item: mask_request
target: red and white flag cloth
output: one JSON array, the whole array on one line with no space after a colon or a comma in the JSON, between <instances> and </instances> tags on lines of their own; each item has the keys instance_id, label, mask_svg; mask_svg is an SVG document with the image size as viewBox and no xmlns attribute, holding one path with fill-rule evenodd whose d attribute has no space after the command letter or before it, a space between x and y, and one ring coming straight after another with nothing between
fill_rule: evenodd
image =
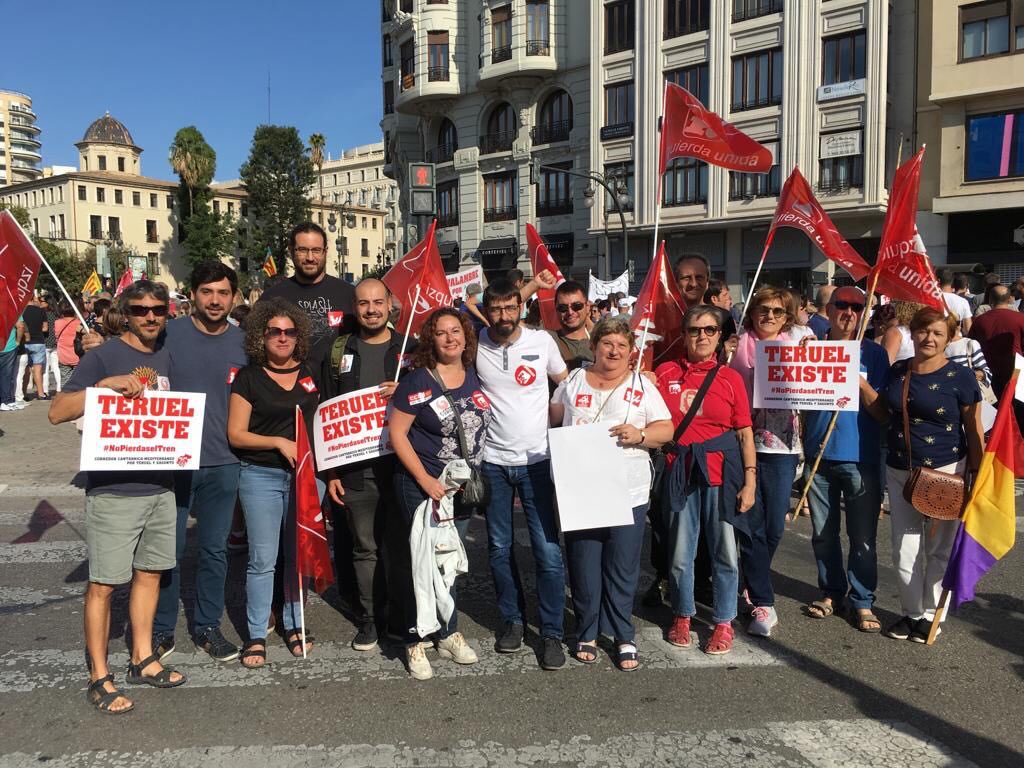
<instances>
[{"instance_id":1,"label":"red and white flag cloth","mask_svg":"<svg viewBox=\"0 0 1024 768\"><path fill-rule=\"evenodd\" d=\"M35 247L13 215L8 210L1 210L0 215L0 343L6 343L21 314L31 299L42 265L41 259Z\"/></svg>"},{"instance_id":2,"label":"red and white flag cloth","mask_svg":"<svg viewBox=\"0 0 1024 768\"><path fill-rule=\"evenodd\" d=\"M877 278L876 290L894 299L923 304L943 312L947 311L942 292L916 225L916 220L920 177L925 150L923 146L916 155L897 169L890 191L889 202L882 233L878 258L871 274L872 282Z\"/></svg>"},{"instance_id":3,"label":"red and white flag cloth","mask_svg":"<svg viewBox=\"0 0 1024 768\"><path fill-rule=\"evenodd\" d=\"M117 297L127 288L135 282L132 270L129 266L122 276L116 288L114 296Z\"/></svg>"},{"instance_id":4,"label":"red and white flag cloth","mask_svg":"<svg viewBox=\"0 0 1024 768\"><path fill-rule=\"evenodd\" d=\"M706 109L702 103L685 89L673 83L665 82L664 105L659 154L659 177L664 174L669 162L678 157L693 157L710 164L738 171L764 173L768 172L774 163L770 150L722 119L719 115Z\"/></svg>"},{"instance_id":5,"label":"red and white flag cloth","mask_svg":"<svg viewBox=\"0 0 1024 768\"><path fill-rule=\"evenodd\" d=\"M453 301L441 260L435 236L436 220L434 220L427 231L426 236L396 263L383 278L384 283L401 304L401 315L396 327L403 334L412 317L410 334L417 334L426 318L436 309L452 305ZM420 289L418 300L416 296L417 285Z\"/></svg>"},{"instance_id":6,"label":"red and white flag cloth","mask_svg":"<svg viewBox=\"0 0 1024 768\"><path fill-rule=\"evenodd\" d=\"M540 314L543 327L549 330L557 330L561 327L555 307L555 296L557 287L566 281L555 261L551 257L547 247L532 224L526 223L527 242L533 276L537 275L542 271L547 270L554 276L556 283L555 289L538 289L537 298L540 304Z\"/></svg>"},{"instance_id":7,"label":"red and white flag cloth","mask_svg":"<svg viewBox=\"0 0 1024 768\"><path fill-rule=\"evenodd\" d=\"M794 168L782 189L765 245L766 252L779 226L791 227L804 232L825 256L840 266L858 282L870 273L871 267L841 235L831 219L814 196L808 183L798 169Z\"/></svg>"},{"instance_id":8,"label":"red and white flag cloth","mask_svg":"<svg viewBox=\"0 0 1024 768\"><path fill-rule=\"evenodd\" d=\"M314 460L301 410L296 405L295 427L296 445L295 489L296 527L296 567L299 578L313 578L316 592L321 593L335 580L327 542L326 529L315 478Z\"/></svg>"},{"instance_id":9,"label":"red and white flag cloth","mask_svg":"<svg viewBox=\"0 0 1024 768\"><path fill-rule=\"evenodd\" d=\"M646 329L646 344L641 353L641 369L652 370L661 363L682 357L685 350L682 325L682 318L687 306L679 291L666 254L664 241L661 241L655 261L648 272L633 308L630 324L639 345Z\"/></svg>"}]
</instances>

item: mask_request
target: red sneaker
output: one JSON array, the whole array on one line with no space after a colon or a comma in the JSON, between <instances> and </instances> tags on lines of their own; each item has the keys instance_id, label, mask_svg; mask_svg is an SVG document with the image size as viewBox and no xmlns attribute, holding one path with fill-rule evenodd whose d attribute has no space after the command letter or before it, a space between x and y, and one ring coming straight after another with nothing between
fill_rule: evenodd
<instances>
[{"instance_id":1,"label":"red sneaker","mask_svg":"<svg viewBox=\"0 0 1024 768\"><path fill-rule=\"evenodd\" d=\"M711 655L723 655L729 652L732 647L734 636L734 631L730 623L720 623L715 625L713 632L704 649L705 653Z\"/></svg>"},{"instance_id":2,"label":"red sneaker","mask_svg":"<svg viewBox=\"0 0 1024 768\"><path fill-rule=\"evenodd\" d=\"M690 625L690 617L675 616L667 633L666 638L667 642L675 646L683 648L687 648L691 646Z\"/></svg>"}]
</instances>

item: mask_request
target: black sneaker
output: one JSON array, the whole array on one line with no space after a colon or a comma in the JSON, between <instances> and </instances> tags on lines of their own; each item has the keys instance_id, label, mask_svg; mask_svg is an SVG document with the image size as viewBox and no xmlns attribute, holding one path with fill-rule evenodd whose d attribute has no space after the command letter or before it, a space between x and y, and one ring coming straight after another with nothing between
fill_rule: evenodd
<instances>
[{"instance_id":1,"label":"black sneaker","mask_svg":"<svg viewBox=\"0 0 1024 768\"><path fill-rule=\"evenodd\" d=\"M926 644L934 621L929 621L922 617L915 622L913 630L910 634L909 639L913 642L922 644ZM941 632L941 627L936 633L936 639Z\"/></svg>"},{"instance_id":2,"label":"black sneaker","mask_svg":"<svg viewBox=\"0 0 1024 768\"><path fill-rule=\"evenodd\" d=\"M498 653L511 653L519 651L522 647L524 629L521 623L506 622L502 630L498 635L495 648Z\"/></svg>"},{"instance_id":3,"label":"black sneaker","mask_svg":"<svg viewBox=\"0 0 1024 768\"><path fill-rule=\"evenodd\" d=\"M154 651L158 656L161 662L175 650L175 641L173 635L162 634L154 636Z\"/></svg>"},{"instance_id":4,"label":"black sneaker","mask_svg":"<svg viewBox=\"0 0 1024 768\"><path fill-rule=\"evenodd\" d=\"M565 666L566 660L561 641L557 638L551 637L544 637L542 640L542 647L540 657L540 666L545 670L556 670Z\"/></svg>"},{"instance_id":5,"label":"black sneaker","mask_svg":"<svg viewBox=\"0 0 1024 768\"><path fill-rule=\"evenodd\" d=\"M378 645L378 636L376 627L373 621L364 623L350 644L354 650L364 652L374 650Z\"/></svg>"},{"instance_id":6,"label":"black sneaker","mask_svg":"<svg viewBox=\"0 0 1024 768\"><path fill-rule=\"evenodd\" d=\"M916 626L916 622L908 616L904 616L885 630L884 635L892 639L901 640L907 640L915 630Z\"/></svg>"},{"instance_id":7,"label":"black sneaker","mask_svg":"<svg viewBox=\"0 0 1024 768\"><path fill-rule=\"evenodd\" d=\"M663 579L657 578L643 595L641 599L641 604L646 607L658 607L665 604L665 600L668 590L667 580Z\"/></svg>"},{"instance_id":8,"label":"black sneaker","mask_svg":"<svg viewBox=\"0 0 1024 768\"><path fill-rule=\"evenodd\" d=\"M228 641L223 635L219 627L212 627L196 635L195 642L198 647L205 651L215 660L225 662L237 659L240 653L238 647Z\"/></svg>"}]
</instances>

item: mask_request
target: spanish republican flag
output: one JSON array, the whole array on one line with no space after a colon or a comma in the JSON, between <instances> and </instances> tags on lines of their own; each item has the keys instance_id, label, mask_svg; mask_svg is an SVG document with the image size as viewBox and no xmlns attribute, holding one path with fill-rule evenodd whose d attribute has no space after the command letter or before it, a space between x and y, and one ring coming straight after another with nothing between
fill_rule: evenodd
<instances>
[{"instance_id":1,"label":"spanish republican flag","mask_svg":"<svg viewBox=\"0 0 1024 768\"><path fill-rule=\"evenodd\" d=\"M1012 548L1015 540L1016 519L1015 514L1014 479L1024 475L1024 454L1021 437L1013 410L1014 391L1019 370L1006 388L975 483L953 546L942 586L950 591L954 610L963 603L974 599L976 584L987 571Z\"/></svg>"},{"instance_id":2,"label":"spanish republican flag","mask_svg":"<svg viewBox=\"0 0 1024 768\"><path fill-rule=\"evenodd\" d=\"M268 278L276 276L278 272L276 265L276 263L270 248L268 246L267 255L264 263L262 269Z\"/></svg>"},{"instance_id":3,"label":"spanish republican flag","mask_svg":"<svg viewBox=\"0 0 1024 768\"><path fill-rule=\"evenodd\" d=\"M94 270L83 286L83 292L92 295L101 292L102 288L101 282L96 271Z\"/></svg>"}]
</instances>

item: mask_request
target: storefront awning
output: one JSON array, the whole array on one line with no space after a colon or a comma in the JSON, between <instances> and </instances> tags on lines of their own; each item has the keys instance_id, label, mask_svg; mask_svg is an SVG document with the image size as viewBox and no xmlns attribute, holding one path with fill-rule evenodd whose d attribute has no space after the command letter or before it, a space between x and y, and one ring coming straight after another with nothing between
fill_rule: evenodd
<instances>
[{"instance_id":1,"label":"storefront awning","mask_svg":"<svg viewBox=\"0 0 1024 768\"><path fill-rule=\"evenodd\" d=\"M488 257L500 257L515 251L516 245L516 239L511 238L500 238L486 239L479 242L478 251L481 258Z\"/></svg>"}]
</instances>

